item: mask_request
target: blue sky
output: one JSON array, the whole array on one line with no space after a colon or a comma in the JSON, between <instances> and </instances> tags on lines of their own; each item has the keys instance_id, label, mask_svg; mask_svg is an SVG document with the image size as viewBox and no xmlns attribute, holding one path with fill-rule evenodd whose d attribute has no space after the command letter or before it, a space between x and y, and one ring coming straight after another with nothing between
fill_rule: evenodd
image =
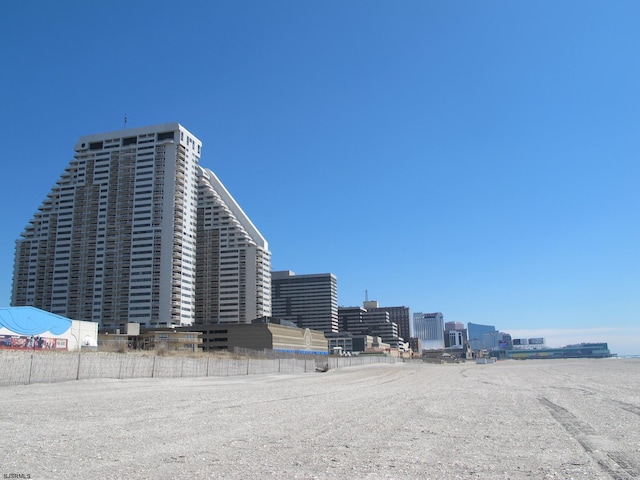
<instances>
[{"instance_id":1,"label":"blue sky","mask_svg":"<svg viewBox=\"0 0 640 480\"><path fill-rule=\"evenodd\" d=\"M10 303L14 243L73 155L73 144L82 135L122 129L125 113L130 127L178 121L203 141L202 165L213 169L269 242L274 270L290 269L299 274L331 272L338 276L339 305L360 305L366 294L386 306L407 305L414 312L442 311L446 321L484 323L518 335L545 336L552 346L585 341L608 341L616 354L640 354L640 30L640 3L635 1L335 1L94 1L6 1L0 8L0 79L3 175L0 247L0 306Z\"/></svg>"}]
</instances>

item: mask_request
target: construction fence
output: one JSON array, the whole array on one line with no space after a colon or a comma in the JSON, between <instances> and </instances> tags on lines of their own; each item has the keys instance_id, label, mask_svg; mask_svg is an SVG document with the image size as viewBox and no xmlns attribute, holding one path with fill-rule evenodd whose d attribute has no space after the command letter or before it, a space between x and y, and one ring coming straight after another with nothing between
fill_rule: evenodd
<instances>
[{"instance_id":1,"label":"construction fence","mask_svg":"<svg viewBox=\"0 0 640 480\"><path fill-rule=\"evenodd\" d=\"M392 357L372 356L350 357L331 357L320 355L285 354L271 351L237 351L229 355L201 354L195 356L179 355L163 356L149 352L145 354L84 351L75 353L63 352L0 351L0 386L6 386L39 383L48 383L101 378L125 379L140 378L219 377L258 374L314 372L337 368L374 363L395 363Z\"/></svg>"}]
</instances>

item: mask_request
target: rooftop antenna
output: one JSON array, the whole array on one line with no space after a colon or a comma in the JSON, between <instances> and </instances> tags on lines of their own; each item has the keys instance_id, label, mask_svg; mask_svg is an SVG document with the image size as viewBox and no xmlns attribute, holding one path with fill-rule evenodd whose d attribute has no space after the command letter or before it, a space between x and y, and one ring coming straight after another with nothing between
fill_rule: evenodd
<instances>
[{"instance_id":1,"label":"rooftop antenna","mask_svg":"<svg viewBox=\"0 0 640 480\"><path fill-rule=\"evenodd\" d=\"M125 112L124 119L124 129L128 128L127 127L128 118L126 113Z\"/></svg>"},{"instance_id":2,"label":"rooftop antenna","mask_svg":"<svg viewBox=\"0 0 640 480\"><path fill-rule=\"evenodd\" d=\"M365 290L365 302L368 302L369 301L368 294L368 290Z\"/></svg>"}]
</instances>

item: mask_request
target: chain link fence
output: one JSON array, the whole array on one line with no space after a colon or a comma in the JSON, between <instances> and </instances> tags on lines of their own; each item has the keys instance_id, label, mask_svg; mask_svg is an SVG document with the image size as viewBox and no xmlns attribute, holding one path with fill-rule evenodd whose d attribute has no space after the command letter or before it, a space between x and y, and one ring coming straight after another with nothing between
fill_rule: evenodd
<instances>
[{"instance_id":1,"label":"chain link fence","mask_svg":"<svg viewBox=\"0 0 640 480\"><path fill-rule=\"evenodd\" d=\"M379 356L331 357L320 355L290 354L268 350L258 351L237 349L232 353L225 354L167 355L158 355L151 352L142 353L90 352L69 353L65 352L0 351L0 386L5 386L36 383L49 383L99 378L129 379L139 378L213 377L279 373L300 373L320 371L337 368L375 363L395 363L395 358Z\"/></svg>"}]
</instances>

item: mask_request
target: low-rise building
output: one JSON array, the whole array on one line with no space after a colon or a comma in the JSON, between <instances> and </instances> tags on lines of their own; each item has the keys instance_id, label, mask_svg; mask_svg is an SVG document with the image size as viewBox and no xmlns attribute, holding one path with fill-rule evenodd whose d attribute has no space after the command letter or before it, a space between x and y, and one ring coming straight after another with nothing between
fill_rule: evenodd
<instances>
[{"instance_id":1,"label":"low-rise building","mask_svg":"<svg viewBox=\"0 0 640 480\"><path fill-rule=\"evenodd\" d=\"M323 332L306 328L300 328L293 326L288 322L281 322L276 319L261 318L255 320L250 324L219 324L199 325L187 327L190 331L196 331L202 334L202 347L204 351L231 350L236 347L254 350L271 350L290 353L328 355L328 343Z\"/></svg>"},{"instance_id":2,"label":"low-rise building","mask_svg":"<svg viewBox=\"0 0 640 480\"><path fill-rule=\"evenodd\" d=\"M97 348L98 328L98 323L71 319L30 306L12 307L0 308L0 349L39 350L75 351L82 348L93 349Z\"/></svg>"},{"instance_id":3,"label":"low-rise building","mask_svg":"<svg viewBox=\"0 0 640 480\"><path fill-rule=\"evenodd\" d=\"M98 343L100 351L108 351L147 350L181 352L202 352L202 342L201 333L191 329L172 327L153 329L141 329L139 323L127 323L124 329L117 329L99 332Z\"/></svg>"},{"instance_id":4,"label":"low-rise building","mask_svg":"<svg viewBox=\"0 0 640 480\"><path fill-rule=\"evenodd\" d=\"M390 352L391 346L383 341L381 337L363 334L354 334L350 332L339 332L337 333L324 334L327 339L330 353L340 353L355 354L385 351Z\"/></svg>"},{"instance_id":5,"label":"low-rise building","mask_svg":"<svg viewBox=\"0 0 640 480\"><path fill-rule=\"evenodd\" d=\"M608 358L614 356L610 351L607 343L581 343L583 344L571 345L559 348L551 348L524 350L520 349L508 350L505 353L506 358L517 359L521 360L528 359L546 359L569 358Z\"/></svg>"}]
</instances>

